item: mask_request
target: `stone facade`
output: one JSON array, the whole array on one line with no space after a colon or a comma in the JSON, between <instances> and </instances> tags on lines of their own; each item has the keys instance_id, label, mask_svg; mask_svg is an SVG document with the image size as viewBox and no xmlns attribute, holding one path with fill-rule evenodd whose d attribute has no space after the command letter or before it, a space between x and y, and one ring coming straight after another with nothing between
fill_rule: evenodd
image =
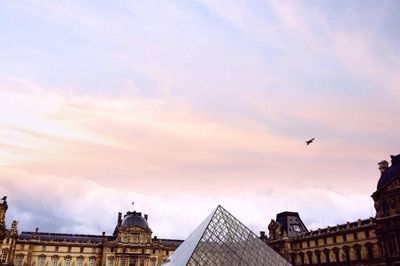
<instances>
[{"instance_id":1,"label":"stone facade","mask_svg":"<svg viewBox=\"0 0 400 266\"><path fill-rule=\"evenodd\" d=\"M339 225L330 226L313 231L308 230L297 212L284 212L277 215L276 221L272 219L268 227L269 231L268 237L263 231L259 237L294 265L400 265L400 155L392 156L392 166L386 160L379 163L381 174L376 191L371 195L375 203L376 216ZM38 232L40 231L17 233L17 221L12 222L10 229L6 229L5 218L8 207L5 196L0 200L0 246L1 250L0 265L35 266L157 266L162 264L183 241L179 240L158 239L152 236L152 232L148 224L148 217L138 212L127 212L124 217L119 213L116 227L113 235L87 235L52 233Z\"/></svg>"},{"instance_id":2,"label":"stone facade","mask_svg":"<svg viewBox=\"0 0 400 266\"><path fill-rule=\"evenodd\" d=\"M162 264L175 249L183 242L179 240L161 239L152 236L152 232L147 223L147 215L142 216L141 212L128 212L123 219L119 212L117 225L113 235L91 235L69 234L39 232L37 228L35 232L22 232L19 236L17 229L17 222L13 221L10 229L5 228L4 218L7 210L7 203L5 199L0 204L0 236L2 237L0 247L2 251L0 265L33 266L157 266Z\"/></svg>"},{"instance_id":3,"label":"stone facade","mask_svg":"<svg viewBox=\"0 0 400 266\"><path fill-rule=\"evenodd\" d=\"M268 227L269 231L268 238L263 231L260 237L294 265L400 265L400 155L392 156L392 164L389 168L388 161L383 161L378 164L381 174L376 191L372 196L375 203L376 216L368 219L355 221L340 225L332 226L314 231L308 231L302 222L298 213L294 212L284 212L277 215L277 219L271 221Z\"/></svg>"}]
</instances>

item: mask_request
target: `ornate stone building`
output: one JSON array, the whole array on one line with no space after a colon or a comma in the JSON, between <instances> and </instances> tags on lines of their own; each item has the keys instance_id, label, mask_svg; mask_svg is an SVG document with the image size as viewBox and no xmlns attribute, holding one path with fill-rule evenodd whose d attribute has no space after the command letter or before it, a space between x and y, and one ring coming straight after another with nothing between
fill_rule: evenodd
<instances>
[{"instance_id":1,"label":"ornate stone building","mask_svg":"<svg viewBox=\"0 0 400 266\"><path fill-rule=\"evenodd\" d=\"M386 160L379 163L381 174L376 190L372 196L375 203L376 216L367 219L331 226L313 231L307 229L297 212L282 212L277 215L276 220L271 220L269 227L269 237L263 231L259 237L294 265L400 265L400 155L391 156L391 167ZM148 216L137 212L127 212L124 217L119 213L116 227L112 235L89 235L50 233L35 231L18 234L16 221L12 222L10 229L6 229L5 218L8 206L4 196L0 202L0 246L1 252L0 265L33 266L157 266L162 264L183 241L179 240L160 239L152 236L152 232L148 224Z\"/></svg>"},{"instance_id":2,"label":"ornate stone building","mask_svg":"<svg viewBox=\"0 0 400 266\"><path fill-rule=\"evenodd\" d=\"M372 196L375 203L376 216L371 218L328 227L314 231L309 231L304 225L298 213L294 212L284 212L277 215L276 221L272 219L268 227L269 231L268 238L263 231L260 237L294 265L400 265L400 155L390 157L392 162L391 167L386 160L378 163L381 174L376 190Z\"/></svg>"},{"instance_id":3,"label":"ornate stone building","mask_svg":"<svg viewBox=\"0 0 400 266\"><path fill-rule=\"evenodd\" d=\"M6 229L5 224L5 216L7 208L6 198L4 198L0 204L0 247L2 251L0 265L33 266L157 266L162 264L166 259L179 245L182 241L178 240L160 239L156 237L152 237L152 231L148 224L148 216L135 211L126 213L124 217L119 213L116 227L113 235L106 235L103 231L103 235L90 235L51 233L40 232L37 228L35 232L22 232L19 236L17 229L17 222L13 221L10 229Z\"/></svg>"}]
</instances>

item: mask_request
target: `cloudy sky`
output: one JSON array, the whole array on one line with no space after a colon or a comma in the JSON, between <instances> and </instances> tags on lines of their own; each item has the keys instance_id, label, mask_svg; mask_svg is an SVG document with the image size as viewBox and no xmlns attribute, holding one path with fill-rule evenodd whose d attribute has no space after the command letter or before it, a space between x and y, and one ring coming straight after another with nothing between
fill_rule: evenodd
<instances>
[{"instance_id":1,"label":"cloudy sky","mask_svg":"<svg viewBox=\"0 0 400 266\"><path fill-rule=\"evenodd\" d=\"M371 197L379 177L377 162L400 152L400 30L400 1L151 1L144 1L0 1L0 195L8 195L9 208L7 222L18 219L20 231L39 227L41 231L97 234L113 232L118 213L134 209L148 214L153 234L164 238L185 238L219 203L258 234L277 213L286 210L297 211L310 229L368 217L375 214ZM307 147L304 140L316 137L316 142Z\"/></svg>"}]
</instances>

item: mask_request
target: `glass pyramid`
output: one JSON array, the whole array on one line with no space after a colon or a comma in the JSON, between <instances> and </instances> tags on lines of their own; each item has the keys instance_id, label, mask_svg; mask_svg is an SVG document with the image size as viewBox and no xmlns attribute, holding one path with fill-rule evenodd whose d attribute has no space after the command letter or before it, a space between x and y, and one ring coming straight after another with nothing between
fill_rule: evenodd
<instances>
[{"instance_id":1,"label":"glass pyramid","mask_svg":"<svg viewBox=\"0 0 400 266\"><path fill-rule=\"evenodd\" d=\"M232 266L241 265L256 266L260 265L283 266L292 265L261 240L257 236L238 220L221 206L218 206L197 228L179 247L167 261L163 266L218 266Z\"/></svg>"}]
</instances>

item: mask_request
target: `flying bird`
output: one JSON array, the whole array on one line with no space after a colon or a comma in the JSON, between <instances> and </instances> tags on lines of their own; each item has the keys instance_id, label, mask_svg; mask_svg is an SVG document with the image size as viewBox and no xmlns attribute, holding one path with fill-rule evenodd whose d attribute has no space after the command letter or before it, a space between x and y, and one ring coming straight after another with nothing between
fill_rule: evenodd
<instances>
[{"instance_id":1,"label":"flying bird","mask_svg":"<svg viewBox=\"0 0 400 266\"><path fill-rule=\"evenodd\" d=\"M306 141L306 145L310 145L314 140L316 138L312 138L312 139Z\"/></svg>"}]
</instances>

